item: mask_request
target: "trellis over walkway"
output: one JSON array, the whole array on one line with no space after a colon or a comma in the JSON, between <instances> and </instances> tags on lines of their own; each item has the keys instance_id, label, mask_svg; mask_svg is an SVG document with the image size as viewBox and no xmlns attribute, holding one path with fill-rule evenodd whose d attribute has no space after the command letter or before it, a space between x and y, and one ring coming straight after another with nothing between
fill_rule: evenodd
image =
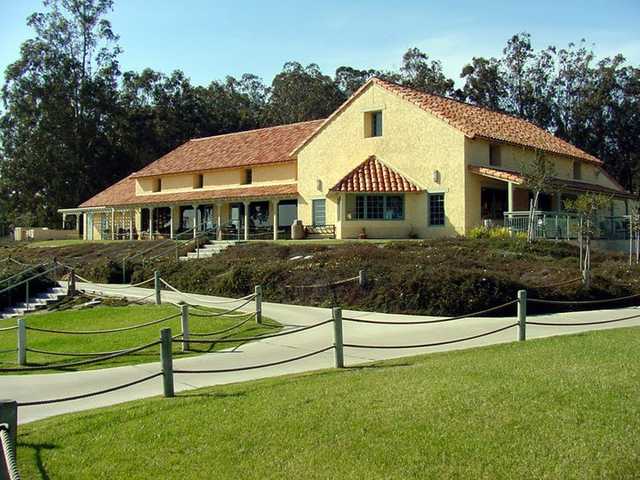
<instances>
[{"instance_id":1,"label":"trellis over walkway","mask_svg":"<svg viewBox=\"0 0 640 480\"><path fill-rule=\"evenodd\" d=\"M193 230L194 239L201 231L209 231L218 240L278 239L288 237L289 225L279 225L281 219L279 210L286 205L294 205L297 201L295 196L287 195L273 197L229 198L223 199L200 200L196 202L164 202L106 207L82 207L59 210L63 217L63 227L69 217L75 217L75 226L79 236L85 239L136 240L166 238L175 239L176 235L187 230ZM259 212L262 207L259 219L251 218L252 206Z\"/></svg>"}]
</instances>

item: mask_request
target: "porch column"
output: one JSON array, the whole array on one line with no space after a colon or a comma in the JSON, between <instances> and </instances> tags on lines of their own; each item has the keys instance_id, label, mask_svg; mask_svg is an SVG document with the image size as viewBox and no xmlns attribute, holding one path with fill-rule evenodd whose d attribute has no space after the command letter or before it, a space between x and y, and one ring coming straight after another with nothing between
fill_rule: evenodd
<instances>
[{"instance_id":1,"label":"porch column","mask_svg":"<svg viewBox=\"0 0 640 480\"><path fill-rule=\"evenodd\" d=\"M63 213L62 216L62 228L64 231L66 218L66 213Z\"/></svg>"},{"instance_id":2,"label":"porch column","mask_svg":"<svg viewBox=\"0 0 640 480\"><path fill-rule=\"evenodd\" d=\"M153 238L153 214L155 209L154 207L150 207L148 208L149 212L149 239L152 240Z\"/></svg>"},{"instance_id":3,"label":"porch column","mask_svg":"<svg viewBox=\"0 0 640 480\"><path fill-rule=\"evenodd\" d=\"M508 210L509 212L513 212L514 204L514 183L512 182L508 182Z\"/></svg>"},{"instance_id":4,"label":"porch column","mask_svg":"<svg viewBox=\"0 0 640 480\"><path fill-rule=\"evenodd\" d=\"M193 211L193 236L194 240L197 236L198 230L198 205L192 205Z\"/></svg>"},{"instance_id":5,"label":"porch column","mask_svg":"<svg viewBox=\"0 0 640 480\"><path fill-rule=\"evenodd\" d=\"M129 239L132 240L133 240L134 234L133 232L134 228L134 220L135 212L134 210L130 210L129 213L130 213L129 230Z\"/></svg>"},{"instance_id":6,"label":"porch column","mask_svg":"<svg viewBox=\"0 0 640 480\"><path fill-rule=\"evenodd\" d=\"M111 239L114 240L115 240L115 208L112 208L111 213Z\"/></svg>"},{"instance_id":7,"label":"porch column","mask_svg":"<svg viewBox=\"0 0 640 480\"><path fill-rule=\"evenodd\" d=\"M278 212L279 200L275 200L272 202L273 208L273 240L278 240Z\"/></svg>"},{"instance_id":8,"label":"porch column","mask_svg":"<svg viewBox=\"0 0 640 480\"><path fill-rule=\"evenodd\" d=\"M170 239L173 239L174 237L174 216L175 218L174 211L174 206L170 206Z\"/></svg>"},{"instance_id":9,"label":"porch column","mask_svg":"<svg viewBox=\"0 0 640 480\"><path fill-rule=\"evenodd\" d=\"M82 214L81 213L77 213L76 216L76 232L79 238L80 232L80 223Z\"/></svg>"},{"instance_id":10,"label":"porch column","mask_svg":"<svg viewBox=\"0 0 640 480\"><path fill-rule=\"evenodd\" d=\"M216 203L217 225L217 229L216 236L217 240L222 240L222 233L221 229L222 223L222 204L220 203Z\"/></svg>"},{"instance_id":11,"label":"porch column","mask_svg":"<svg viewBox=\"0 0 640 480\"><path fill-rule=\"evenodd\" d=\"M244 239L245 241L249 239L249 210L250 202L244 202Z\"/></svg>"}]
</instances>

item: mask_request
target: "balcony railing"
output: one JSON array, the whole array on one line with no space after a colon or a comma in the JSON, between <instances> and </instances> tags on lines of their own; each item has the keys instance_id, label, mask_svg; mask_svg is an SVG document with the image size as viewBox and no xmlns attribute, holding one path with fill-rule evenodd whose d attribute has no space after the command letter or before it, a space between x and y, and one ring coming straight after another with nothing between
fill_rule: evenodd
<instances>
[{"instance_id":1,"label":"balcony railing","mask_svg":"<svg viewBox=\"0 0 640 480\"><path fill-rule=\"evenodd\" d=\"M557 212L535 211L534 216L534 233L536 238L563 240L574 240L578 239L581 223L580 216L571 213ZM604 240L622 240L629 239L629 216L598 216L593 224L594 238ZM530 211L504 212L504 226L514 233L528 231Z\"/></svg>"}]
</instances>

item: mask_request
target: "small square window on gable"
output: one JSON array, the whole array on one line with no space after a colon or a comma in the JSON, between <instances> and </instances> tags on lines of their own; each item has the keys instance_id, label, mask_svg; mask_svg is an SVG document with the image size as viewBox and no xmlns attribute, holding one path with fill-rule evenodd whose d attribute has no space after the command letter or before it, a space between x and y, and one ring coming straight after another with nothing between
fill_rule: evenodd
<instances>
[{"instance_id":1,"label":"small square window on gable","mask_svg":"<svg viewBox=\"0 0 640 480\"><path fill-rule=\"evenodd\" d=\"M252 169L246 169L245 168L244 173L242 180L242 184L252 184Z\"/></svg>"},{"instance_id":2,"label":"small square window on gable","mask_svg":"<svg viewBox=\"0 0 640 480\"><path fill-rule=\"evenodd\" d=\"M491 144L489 148L489 165L492 166L500 166L501 164L501 152L500 145L492 144Z\"/></svg>"},{"instance_id":3,"label":"small square window on gable","mask_svg":"<svg viewBox=\"0 0 640 480\"><path fill-rule=\"evenodd\" d=\"M581 180L582 178L582 165L580 161L577 160L573 162L573 179L577 180Z\"/></svg>"},{"instance_id":4,"label":"small square window on gable","mask_svg":"<svg viewBox=\"0 0 640 480\"><path fill-rule=\"evenodd\" d=\"M382 136L383 127L382 116L382 111L373 111L369 112L365 112L364 116L365 122L365 138L378 137Z\"/></svg>"},{"instance_id":5,"label":"small square window on gable","mask_svg":"<svg viewBox=\"0 0 640 480\"><path fill-rule=\"evenodd\" d=\"M203 174L197 174L193 176L193 188L195 189L199 189L203 188L204 184L204 178Z\"/></svg>"},{"instance_id":6,"label":"small square window on gable","mask_svg":"<svg viewBox=\"0 0 640 480\"><path fill-rule=\"evenodd\" d=\"M154 178L152 182L152 192L160 192L162 189L162 179L160 178Z\"/></svg>"}]
</instances>

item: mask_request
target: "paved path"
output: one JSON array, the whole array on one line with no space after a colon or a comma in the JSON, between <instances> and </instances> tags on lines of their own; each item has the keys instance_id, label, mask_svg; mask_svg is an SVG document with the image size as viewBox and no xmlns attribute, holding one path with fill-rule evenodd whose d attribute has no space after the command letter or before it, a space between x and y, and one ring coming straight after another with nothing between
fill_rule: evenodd
<instances>
[{"instance_id":1,"label":"paved path","mask_svg":"<svg viewBox=\"0 0 640 480\"><path fill-rule=\"evenodd\" d=\"M0 375L0 397L28 401L69 396L103 389L138 379L160 370L159 362L147 364L78 372L30 375ZM234 351L216 352L174 361L174 369L212 369L254 365L282 360L318 350L333 343L333 326L328 324L303 332L247 344ZM344 322L344 343L383 345L422 344L472 336L514 323L515 318L484 317L426 325L376 325ZM196 388L333 367L333 350L295 362L272 367L231 373L201 374L175 374L175 391L180 392ZM19 408L19 422L24 423L64 413L84 410L162 394L161 377L126 389L85 399L47 405ZM517 340L517 327L493 335L454 344L426 348L404 349L345 349L345 362L347 366L379 360L439 351L467 348ZM264 302L263 314L280 322L287 328L313 325L331 317L330 309L270 303ZM566 322L596 321L640 314L637 308L554 314L535 317L537 321ZM527 339L574 333L589 330L640 325L640 318L611 324L567 327L528 326ZM86 291L111 296L126 296L131 299L147 298L152 290L144 288L123 288L115 286L82 283L77 286ZM345 310L342 316L373 320L396 321L424 320L432 317L349 311ZM208 301L229 300L224 298L189 294L188 303L206 305ZM162 291L163 300L176 302L185 299L173 292ZM255 307L250 303L245 307L249 312Z\"/></svg>"}]
</instances>

